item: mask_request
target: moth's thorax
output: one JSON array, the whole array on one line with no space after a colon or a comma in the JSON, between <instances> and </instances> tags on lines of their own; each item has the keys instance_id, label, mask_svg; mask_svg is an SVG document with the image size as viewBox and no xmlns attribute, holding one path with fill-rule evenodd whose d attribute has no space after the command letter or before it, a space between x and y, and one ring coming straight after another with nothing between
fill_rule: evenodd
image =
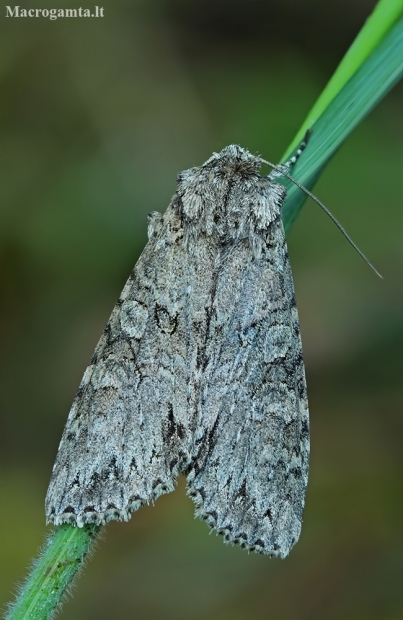
<instances>
[{"instance_id":1,"label":"moth's thorax","mask_svg":"<svg viewBox=\"0 0 403 620\"><path fill-rule=\"evenodd\" d=\"M271 223L278 220L286 194L285 187L259 175L262 160L237 145L230 145L207 160L202 166L189 169L179 174L176 203L183 221L186 242L197 237L201 234L218 237L221 242L226 243L241 239L249 239L253 247L260 253L261 242L266 236Z\"/></svg>"}]
</instances>

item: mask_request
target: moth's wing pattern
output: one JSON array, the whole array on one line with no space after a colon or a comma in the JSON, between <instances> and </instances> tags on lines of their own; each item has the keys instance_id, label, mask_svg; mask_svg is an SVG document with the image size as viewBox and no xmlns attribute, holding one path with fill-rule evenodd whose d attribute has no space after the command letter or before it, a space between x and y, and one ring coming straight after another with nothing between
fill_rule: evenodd
<instances>
[{"instance_id":1,"label":"moth's wing pattern","mask_svg":"<svg viewBox=\"0 0 403 620\"><path fill-rule=\"evenodd\" d=\"M81 526L86 523L104 523L112 519L128 519L131 513L143 504L155 500L159 495L173 490L178 472L188 465L193 431L187 403L194 391L192 381L195 345L192 341L194 333L189 327L190 314L198 310L187 300L190 293L188 281L192 281L192 290L202 289L199 296L202 300L209 278L202 268L189 269L182 240L183 231L180 219L171 205L163 217L155 213L149 228L151 237L128 281L106 327L77 393L61 440L46 500L47 520L57 525L66 522Z\"/></svg>"},{"instance_id":2,"label":"moth's wing pattern","mask_svg":"<svg viewBox=\"0 0 403 620\"><path fill-rule=\"evenodd\" d=\"M300 534L309 459L309 427L305 378L293 283L281 218L285 189L268 178L259 177L260 159L233 144L211 158L202 166L179 174L177 192L164 217L153 213L149 228L150 239L120 297L78 390L62 437L46 499L46 514L49 522L81 525L129 518L131 512L173 489L179 471L187 472L189 493L197 504L196 512L228 540L262 553L285 557Z\"/></svg>"},{"instance_id":3,"label":"moth's wing pattern","mask_svg":"<svg viewBox=\"0 0 403 620\"><path fill-rule=\"evenodd\" d=\"M234 244L224 253L218 273L206 349L192 463L188 471L188 492L197 505L196 513L228 541L258 552L285 557L299 536L308 474L309 448L309 423L305 376L293 282L280 213L269 229L266 243L259 258L253 258L247 243Z\"/></svg>"}]
</instances>

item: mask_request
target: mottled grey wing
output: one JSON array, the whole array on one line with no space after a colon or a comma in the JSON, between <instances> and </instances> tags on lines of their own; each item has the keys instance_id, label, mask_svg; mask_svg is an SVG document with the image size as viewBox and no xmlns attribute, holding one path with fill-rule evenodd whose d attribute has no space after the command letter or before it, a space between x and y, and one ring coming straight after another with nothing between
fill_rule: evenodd
<instances>
[{"instance_id":1,"label":"mottled grey wing","mask_svg":"<svg viewBox=\"0 0 403 620\"><path fill-rule=\"evenodd\" d=\"M228 541L258 552L284 557L299 537L308 475L309 447L309 426L306 387L298 320L292 277L280 215L270 226L268 244L264 247L261 258L253 258L247 244L239 243L229 248L222 261L218 275L206 349L192 464L188 474L189 493L196 503L196 514L204 519Z\"/></svg>"},{"instance_id":2,"label":"mottled grey wing","mask_svg":"<svg viewBox=\"0 0 403 620\"><path fill-rule=\"evenodd\" d=\"M189 402L194 392L192 373L195 363L193 352L197 350L193 342L194 333L189 325L198 309L187 299L193 290L203 305L209 275L198 273L197 265L189 267L182 241L183 231L180 219L171 206L162 218L153 221L154 231L127 283L106 327L77 393L61 440L46 499L47 520L57 525L66 522L81 525L85 523L104 523L112 519L128 519L131 513L144 503L152 501L162 494L173 490L178 472L189 464L194 422L189 414Z\"/></svg>"}]
</instances>

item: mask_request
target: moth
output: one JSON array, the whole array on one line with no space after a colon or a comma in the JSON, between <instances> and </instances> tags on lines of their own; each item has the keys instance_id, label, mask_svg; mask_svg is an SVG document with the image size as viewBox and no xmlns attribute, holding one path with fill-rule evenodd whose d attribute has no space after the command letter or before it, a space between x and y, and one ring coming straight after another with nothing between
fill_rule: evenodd
<instances>
[{"instance_id":1,"label":"moth","mask_svg":"<svg viewBox=\"0 0 403 620\"><path fill-rule=\"evenodd\" d=\"M56 525L68 523L81 527L88 523L104 524L111 520L128 520L135 510L174 489L179 473L187 476L187 492L196 505L195 515L203 519L228 542L259 553L285 557L299 538L308 476L309 452L309 422L305 373L293 281L281 215L287 189L276 180L287 173L307 143L305 139L294 157L282 166L276 166L268 176L259 175L263 160L234 144L211 156L203 165L179 173L176 192L165 214L154 212L149 215L148 242L128 280L106 326L78 390L63 433L46 498L46 520Z\"/></svg>"}]
</instances>

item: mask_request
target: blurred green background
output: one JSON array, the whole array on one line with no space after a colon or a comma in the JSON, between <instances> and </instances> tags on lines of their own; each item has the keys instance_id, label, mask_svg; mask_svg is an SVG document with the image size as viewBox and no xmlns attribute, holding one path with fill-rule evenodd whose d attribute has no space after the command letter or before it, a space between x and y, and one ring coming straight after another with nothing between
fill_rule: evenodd
<instances>
[{"instance_id":1,"label":"blurred green background","mask_svg":"<svg viewBox=\"0 0 403 620\"><path fill-rule=\"evenodd\" d=\"M368 0L241 0L119 0L104 2L104 19L0 19L1 126L0 205L1 333L0 390L1 423L0 602L6 604L43 540L45 528L43 503L54 457L73 396L110 312L146 240L146 213L165 209L174 191L177 172L200 163L229 143L236 143L277 162L376 2ZM110 523L59 618L68 619L267 620L341 619L396 620L403 617L401 585L402 550L401 385L403 341L402 300L402 88L399 84L343 145L314 189L385 278L382 282L367 267L316 205L307 203L289 238L306 362L312 426L311 472L301 539L286 560L270 559L224 545L201 521L193 520L193 507L181 479L176 492L135 513L128 524ZM80 6L74 2L22 0L20 7L62 8Z\"/></svg>"}]
</instances>

